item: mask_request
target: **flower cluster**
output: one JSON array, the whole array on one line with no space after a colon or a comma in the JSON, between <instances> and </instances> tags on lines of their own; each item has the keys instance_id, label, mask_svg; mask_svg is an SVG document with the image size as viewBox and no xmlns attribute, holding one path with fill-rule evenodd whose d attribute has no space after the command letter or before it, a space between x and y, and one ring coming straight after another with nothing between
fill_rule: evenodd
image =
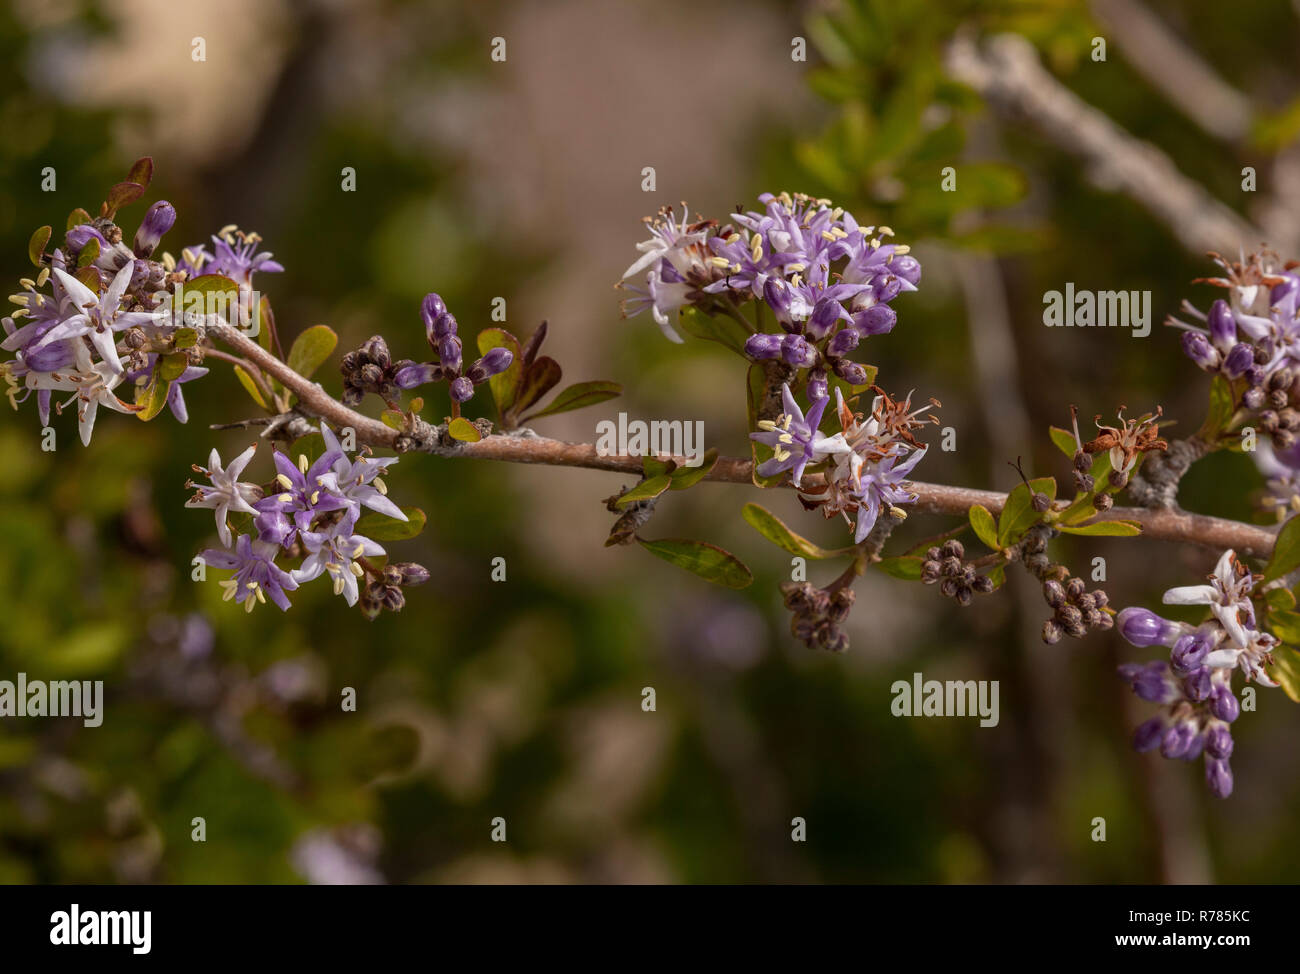
<instances>
[{"instance_id":1,"label":"flower cluster","mask_svg":"<svg viewBox=\"0 0 1300 974\"><path fill-rule=\"evenodd\" d=\"M838 514L854 526L854 543L864 543L883 511L899 521L907 516L902 506L917 499L906 478L929 449L914 438L912 430L928 421L919 417L938 402L934 400L917 410L912 410L910 396L898 402L878 389L869 416L853 411L838 388L835 393L840 431L824 438L798 410L787 385L783 389L784 414L775 421L760 421L761 430L750 438L774 448L774 457L758 467L761 476L772 476L790 469L801 503L809 510L820 509L827 519ZM802 475L807 463L830 460L821 484L803 484ZM820 418L828 399L816 400L807 415Z\"/></svg>"},{"instance_id":2,"label":"flower cluster","mask_svg":"<svg viewBox=\"0 0 1300 974\"><path fill-rule=\"evenodd\" d=\"M652 237L637 246L643 255L625 271L623 287L635 295L624 302L625 316L649 310L670 340L682 341L674 326L683 308L693 306L708 314L718 310L738 316L737 308L752 300L759 308L744 350L752 360L780 360L793 369L812 369L812 387L823 387L830 371L854 385L866 382L866 370L846 357L864 337L891 332L897 319L889 303L901 292L916 290L922 268L905 246L883 242L894 233L889 227L860 226L852 215L824 200L784 193L761 195L764 212L732 213L731 222L719 228L715 221L688 222L684 203L680 220L669 207L647 221ZM763 311L769 311L779 331L767 332Z\"/></svg>"},{"instance_id":3,"label":"flower cluster","mask_svg":"<svg viewBox=\"0 0 1300 974\"><path fill-rule=\"evenodd\" d=\"M175 224L176 212L170 203L159 200L147 210L129 246L105 203L105 215L93 219L79 210L61 245L46 253L51 234L45 227L32 239L32 255L40 269L35 279L21 279L21 291L10 298L19 308L2 322L5 335L0 347L16 356L0 365L13 408L35 393L39 423L48 426L52 407L59 413L75 403L81 442L90 443L99 407L149 418L147 393L157 389L159 399L182 424L189 418L180 385L206 375L195 340L180 342L181 328L203 325L174 302L176 286L199 275L222 274L248 290L254 271L281 271L268 253L256 253L257 237L226 228L215 240L215 256L201 247L188 249L179 263L169 254L154 255L163 237Z\"/></svg>"},{"instance_id":4,"label":"flower cluster","mask_svg":"<svg viewBox=\"0 0 1300 974\"><path fill-rule=\"evenodd\" d=\"M1167 323L1184 330L1182 342L1185 353L1201 368L1229 379L1239 406L1257 413L1258 426L1282 449L1294 444L1300 429L1300 412L1290 405L1300 392L1300 277L1274 254L1266 251L1235 263L1214 255L1225 275L1204 281L1227 290L1228 298L1215 300L1206 314L1184 301L1183 311L1204 323L1196 326L1171 317Z\"/></svg>"},{"instance_id":5,"label":"flower cluster","mask_svg":"<svg viewBox=\"0 0 1300 974\"><path fill-rule=\"evenodd\" d=\"M403 522L408 516L388 498L381 475L398 460L362 454L350 459L332 430L322 422L323 454L311 464L303 454L296 464L281 450L272 454L277 476L264 487L239 479L257 449L254 444L224 467L214 448L207 468L193 468L208 478L209 485L186 484L197 491L185 506L213 509L222 548L205 550L201 555L207 566L234 571L232 577L222 582L226 599L242 602L248 611L268 598L282 609L290 607L287 593L323 575L329 578L337 595L342 595L350 607L361 601L363 611L372 618L384 608L399 610L404 602L400 587L426 581L429 573L414 563L377 566L369 560L387 555L382 545L356 532L363 507ZM251 518L248 532L235 535L228 521L233 513ZM280 562L297 564L287 569Z\"/></svg>"},{"instance_id":6,"label":"flower cluster","mask_svg":"<svg viewBox=\"0 0 1300 974\"><path fill-rule=\"evenodd\" d=\"M1278 639L1259 629L1251 596L1256 579L1230 549L1223 554L1207 584L1172 588L1163 595L1165 605L1207 605L1212 618L1199 626L1167 620L1144 608L1130 606L1119 613L1116 626L1127 641L1140 648L1159 645L1171 648L1170 660L1120 666L1120 672L1142 699L1162 705L1161 713L1142 724L1136 732L1135 747L1141 752L1159 747L1165 757L1192 760L1204 753L1207 782L1212 792L1222 798L1231 793L1233 780L1228 760L1234 747L1229 727L1241 710L1231 685L1233 669L1240 669L1248 681L1271 687L1278 685L1264 672Z\"/></svg>"},{"instance_id":7,"label":"flower cluster","mask_svg":"<svg viewBox=\"0 0 1300 974\"><path fill-rule=\"evenodd\" d=\"M493 348L465 369L462 342L458 334L458 323L438 294L429 292L423 300L420 311L425 327L427 341L435 354L435 360L422 363L405 360L393 363L382 338L373 338L359 350L344 357L341 368L345 379L344 402L358 403L365 392L376 392L388 401L393 398L392 389L410 390L432 382L445 381L449 384L449 395L456 405L471 400L477 386L510 367L514 354L506 348Z\"/></svg>"}]
</instances>

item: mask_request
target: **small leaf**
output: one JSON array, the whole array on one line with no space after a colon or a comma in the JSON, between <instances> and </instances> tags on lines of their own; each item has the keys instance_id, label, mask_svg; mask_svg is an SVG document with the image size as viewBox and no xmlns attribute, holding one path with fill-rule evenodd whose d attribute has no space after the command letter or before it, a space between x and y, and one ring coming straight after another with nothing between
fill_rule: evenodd
<instances>
[{"instance_id":1,"label":"small leaf","mask_svg":"<svg viewBox=\"0 0 1300 974\"><path fill-rule=\"evenodd\" d=\"M679 326L682 331L691 336L718 343L744 357L744 344L751 333L732 318L723 315L713 316L705 315L696 308L688 306L682 309L679 320Z\"/></svg>"},{"instance_id":2,"label":"small leaf","mask_svg":"<svg viewBox=\"0 0 1300 974\"><path fill-rule=\"evenodd\" d=\"M1268 620L1268 630L1281 641L1293 645L1300 645L1300 613L1288 610L1278 610L1270 613Z\"/></svg>"},{"instance_id":3,"label":"small leaf","mask_svg":"<svg viewBox=\"0 0 1300 974\"><path fill-rule=\"evenodd\" d=\"M1005 583L1006 575L1006 566L1001 564L996 566L986 574L993 581L995 591L1001 587Z\"/></svg>"},{"instance_id":4,"label":"small leaf","mask_svg":"<svg viewBox=\"0 0 1300 974\"><path fill-rule=\"evenodd\" d=\"M676 467L675 461L662 461L656 458L649 456L642 456L642 467L643 473L646 478L656 477L665 474L671 474Z\"/></svg>"},{"instance_id":5,"label":"small leaf","mask_svg":"<svg viewBox=\"0 0 1300 974\"><path fill-rule=\"evenodd\" d=\"M29 241L28 255L32 265L41 267L41 257L52 235L52 227L44 226L35 231Z\"/></svg>"},{"instance_id":6,"label":"small leaf","mask_svg":"<svg viewBox=\"0 0 1300 974\"><path fill-rule=\"evenodd\" d=\"M512 411L516 401L523 373L523 357L518 339L511 333L499 328L488 328L480 332L477 337L477 345L481 356L495 348L505 348L513 353L511 365L504 371L489 378L489 386L503 426L506 425L507 414L513 415Z\"/></svg>"},{"instance_id":7,"label":"small leaf","mask_svg":"<svg viewBox=\"0 0 1300 974\"><path fill-rule=\"evenodd\" d=\"M482 439L482 435L476 426L463 416L452 419L448 427L448 433L452 438L462 442L477 442Z\"/></svg>"},{"instance_id":8,"label":"small leaf","mask_svg":"<svg viewBox=\"0 0 1300 974\"><path fill-rule=\"evenodd\" d=\"M1268 590L1265 596L1266 601L1271 609L1280 611L1294 609L1297 603L1296 596L1292 591L1282 588Z\"/></svg>"},{"instance_id":9,"label":"small leaf","mask_svg":"<svg viewBox=\"0 0 1300 974\"><path fill-rule=\"evenodd\" d=\"M74 275L75 278L80 281L91 290L97 292L102 284L102 280L98 271L94 266L86 266L78 269Z\"/></svg>"},{"instance_id":10,"label":"small leaf","mask_svg":"<svg viewBox=\"0 0 1300 974\"><path fill-rule=\"evenodd\" d=\"M670 486L671 478L668 474L662 474L643 481L620 496L616 502L616 507L625 507L635 502L649 500L659 496Z\"/></svg>"},{"instance_id":11,"label":"small leaf","mask_svg":"<svg viewBox=\"0 0 1300 974\"><path fill-rule=\"evenodd\" d=\"M688 465L679 467L671 473L672 481L670 490L683 490L693 486L707 476L717 462L718 452L716 448L712 448L704 454L702 461L698 466L692 467Z\"/></svg>"},{"instance_id":12,"label":"small leaf","mask_svg":"<svg viewBox=\"0 0 1300 974\"><path fill-rule=\"evenodd\" d=\"M1215 375L1210 387L1206 419L1197 435L1207 442L1214 442L1225 430L1236 411L1236 400L1233 394L1229 380L1221 375Z\"/></svg>"},{"instance_id":13,"label":"small leaf","mask_svg":"<svg viewBox=\"0 0 1300 974\"><path fill-rule=\"evenodd\" d=\"M976 535L985 545L994 550L999 550L997 525L991 513L981 505L972 505L968 512L969 521Z\"/></svg>"},{"instance_id":14,"label":"small leaf","mask_svg":"<svg viewBox=\"0 0 1300 974\"><path fill-rule=\"evenodd\" d=\"M139 183L128 181L123 181L110 188L105 201L110 215L119 208L128 205L141 197L145 191L145 187Z\"/></svg>"},{"instance_id":15,"label":"small leaf","mask_svg":"<svg viewBox=\"0 0 1300 974\"><path fill-rule=\"evenodd\" d=\"M76 227L91 222L92 218L90 214L82 208L75 208L69 215L65 228L65 230L71 230Z\"/></svg>"},{"instance_id":16,"label":"small leaf","mask_svg":"<svg viewBox=\"0 0 1300 974\"><path fill-rule=\"evenodd\" d=\"M1063 532L1075 535L1101 537L1128 537L1141 535L1141 527L1138 522L1127 520L1103 520L1084 525L1067 525L1058 523L1057 527Z\"/></svg>"},{"instance_id":17,"label":"small leaf","mask_svg":"<svg viewBox=\"0 0 1300 974\"><path fill-rule=\"evenodd\" d=\"M532 333L524 344L522 350L523 363L525 367L533 362L546 336L548 329L548 322L543 320L536 330Z\"/></svg>"},{"instance_id":18,"label":"small leaf","mask_svg":"<svg viewBox=\"0 0 1300 974\"><path fill-rule=\"evenodd\" d=\"M198 341L198 334L196 330L192 328L180 328L173 333L172 340L172 347L178 351L187 349L196 345Z\"/></svg>"},{"instance_id":19,"label":"small leaf","mask_svg":"<svg viewBox=\"0 0 1300 974\"><path fill-rule=\"evenodd\" d=\"M151 157L145 156L137 160L132 166L126 177L126 181L138 184L143 187L147 187L153 178L154 164Z\"/></svg>"},{"instance_id":20,"label":"small leaf","mask_svg":"<svg viewBox=\"0 0 1300 974\"><path fill-rule=\"evenodd\" d=\"M1017 485L1010 493L1000 516L997 539L1001 547L1005 547L1019 539L1029 527L1041 520L1043 515L1033 509L1031 505L1032 497L1031 491L1045 493L1051 501L1056 497L1056 483L1053 477L1042 477Z\"/></svg>"},{"instance_id":21,"label":"small leaf","mask_svg":"<svg viewBox=\"0 0 1300 974\"><path fill-rule=\"evenodd\" d=\"M1284 524L1280 530L1270 558L1265 567L1261 584L1285 576L1300 566L1300 517L1293 517Z\"/></svg>"},{"instance_id":22,"label":"small leaf","mask_svg":"<svg viewBox=\"0 0 1300 974\"><path fill-rule=\"evenodd\" d=\"M405 425L405 418L403 414L396 410L386 409L381 412L380 420L387 426L395 430L401 431Z\"/></svg>"},{"instance_id":23,"label":"small leaf","mask_svg":"<svg viewBox=\"0 0 1300 974\"><path fill-rule=\"evenodd\" d=\"M189 366L188 356L182 352L163 356L160 360L157 370L158 375L165 380L170 381L179 378Z\"/></svg>"},{"instance_id":24,"label":"small leaf","mask_svg":"<svg viewBox=\"0 0 1300 974\"><path fill-rule=\"evenodd\" d=\"M905 555L887 558L875 563L875 567L881 571L896 578L912 581L921 579L923 559L919 557Z\"/></svg>"},{"instance_id":25,"label":"small leaf","mask_svg":"<svg viewBox=\"0 0 1300 974\"><path fill-rule=\"evenodd\" d=\"M1055 426L1049 426L1049 435L1053 443L1068 457L1072 459L1078 448L1072 432Z\"/></svg>"},{"instance_id":26,"label":"small leaf","mask_svg":"<svg viewBox=\"0 0 1300 974\"><path fill-rule=\"evenodd\" d=\"M530 420L590 406L616 397L622 394L622 388L620 384L608 381L591 381L572 385L559 392L549 405L530 414L525 420Z\"/></svg>"},{"instance_id":27,"label":"small leaf","mask_svg":"<svg viewBox=\"0 0 1300 974\"><path fill-rule=\"evenodd\" d=\"M752 581L752 573L742 562L729 552L717 546L707 543L681 539L666 539L650 541L637 537L638 543L653 554L701 577L708 581L734 589L746 588Z\"/></svg>"},{"instance_id":28,"label":"small leaf","mask_svg":"<svg viewBox=\"0 0 1300 974\"><path fill-rule=\"evenodd\" d=\"M149 421L156 417L166 406L170 384L169 380L156 374L153 380L145 386L137 386L135 404L143 407L135 413L143 421Z\"/></svg>"},{"instance_id":29,"label":"small leaf","mask_svg":"<svg viewBox=\"0 0 1300 974\"><path fill-rule=\"evenodd\" d=\"M260 389L249 374L244 370L242 366L236 365L234 369L235 374L245 389L251 397L261 408L265 409L269 408L262 394Z\"/></svg>"},{"instance_id":30,"label":"small leaf","mask_svg":"<svg viewBox=\"0 0 1300 974\"><path fill-rule=\"evenodd\" d=\"M78 256L77 263L77 267L84 267L94 263L100 254L101 247L98 238L91 237L84 246Z\"/></svg>"},{"instance_id":31,"label":"small leaf","mask_svg":"<svg viewBox=\"0 0 1300 974\"><path fill-rule=\"evenodd\" d=\"M1295 650L1288 647L1276 647L1272 653L1274 662L1272 666L1267 667L1269 674L1282 688L1288 697L1293 701L1300 703L1300 655Z\"/></svg>"},{"instance_id":32,"label":"small leaf","mask_svg":"<svg viewBox=\"0 0 1300 974\"><path fill-rule=\"evenodd\" d=\"M427 519L425 514L421 509L413 507L403 507L402 511L409 520L403 521L378 512L368 512L356 522L355 533L376 541L392 541L405 540L416 537L423 529Z\"/></svg>"},{"instance_id":33,"label":"small leaf","mask_svg":"<svg viewBox=\"0 0 1300 974\"><path fill-rule=\"evenodd\" d=\"M743 518L762 535L774 544L792 554L814 559L823 559L843 555L853 551L851 547L832 550L825 549L795 533L779 518L761 506L752 502L746 504L742 511Z\"/></svg>"},{"instance_id":34,"label":"small leaf","mask_svg":"<svg viewBox=\"0 0 1300 974\"><path fill-rule=\"evenodd\" d=\"M288 364L291 369L306 377L310 377L331 355L338 342L338 337L332 329L325 325L316 325L305 330L298 335L288 353Z\"/></svg>"},{"instance_id":35,"label":"small leaf","mask_svg":"<svg viewBox=\"0 0 1300 974\"><path fill-rule=\"evenodd\" d=\"M543 396L558 384L562 377L562 371L557 361L547 356L539 356L524 371L523 378L518 387L514 411L522 413L541 400Z\"/></svg>"}]
</instances>

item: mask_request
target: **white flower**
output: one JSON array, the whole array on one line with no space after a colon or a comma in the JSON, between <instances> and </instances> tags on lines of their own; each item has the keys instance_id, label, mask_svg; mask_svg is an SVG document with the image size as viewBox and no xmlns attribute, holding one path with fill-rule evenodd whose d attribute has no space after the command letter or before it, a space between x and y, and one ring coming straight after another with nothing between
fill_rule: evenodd
<instances>
[{"instance_id":1,"label":"white flower","mask_svg":"<svg viewBox=\"0 0 1300 974\"><path fill-rule=\"evenodd\" d=\"M195 496L186 502L186 507L214 509L217 529L220 539L225 546L230 547L232 537L227 518L230 510L255 515L259 513L251 505L251 501L259 499L259 492L256 485L238 482L238 478L254 454L257 447L255 443L234 459L223 469L219 453L214 447L211 451L208 468L194 467L196 471L205 474L211 481L212 487L198 487Z\"/></svg>"},{"instance_id":2,"label":"white flower","mask_svg":"<svg viewBox=\"0 0 1300 974\"><path fill-rule=\"evenodd\" d=\"M116 275L102 295L97 295L76 278L57 268L52 271L64 291L63 308L72 312L70 316L49 330L34 347L39 349L54 342L88 335L96 350L114 373L121 373L123 368L116 349L115 332L151 322L160 316L155 312L141 312L119 313L119 305L132 276L134 264L129 262Z\"/></svg>"},{"instance_id":3,"label":"white flower","mask_svg":"<svg viewBox=\"0 0 1300 974\"><path fill-rule=\"evenodd\" d=\"M323 574L328 574L332 580L335 595L343 595L349 606L355 605L359 596L358 577L365 572L357 561L363 557L372 557L385 555L385 549L373 540L359 535L345 534L326 537L303 534L303 539L309 546L315 540L319 540L319 546L304 559L301 567L291 573L294 580L300 584L311 581ZM340 530L351 532L354 522L348 521L340 525Z\"/></svg>"},{"instance_id":4,"label":"white flower","mask_svg":"<svg viewBox=\"0 0 1300 974\"><path fill-rule=\"evenodd\" d=\"M1248 629L1254 630L1255 622L1253 606L1248 596L1253 586L1253 577L1245 565L1236 559L1235 552L1231 549L1224 552L1210 578L1210 584L1178 587L1165 591L1163 599L1164 604L1181 605L1208 605L1234 644L1241 649L1247 649L1251 641Z\"/></svg>"}]
</instances>

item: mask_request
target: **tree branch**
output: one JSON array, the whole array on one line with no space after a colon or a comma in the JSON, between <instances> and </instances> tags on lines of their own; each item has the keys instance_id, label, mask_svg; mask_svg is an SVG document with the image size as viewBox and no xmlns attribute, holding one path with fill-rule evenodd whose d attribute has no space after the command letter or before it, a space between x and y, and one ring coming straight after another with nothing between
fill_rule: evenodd
<instances>
[{"instance_id":1,"label":"tree branch","mask_svg":"<svg viewBox=\"0 0 1300 974\"><path fill-rule=\"evenodd\" d=\"M527 428L487 436L476 442L460 442L449 437L445 426L434 426L416 416L409 430L399 431L353 410L332 398L321 386L300 375L235 328L224 324L207 326L207 335L226 342L298 396L297 412L317 416L339 429L352 427L358 443L401 452L422 452L445 458L466 458L593 469L641 476L642 464L640 456L604 455L593 444L565 442L541 436ZM1195 544L1218 550L1233 548L1241 554L1262 557L1272 551L1276 533L1264 527L1168 508L1115 507L1095 519L1138 521L1146 538ZM979 504L998 515L1008 496L1001 492L913 481L918 500L911 510L920 513L965 516L972 505ZM749 458L719 457L704 479L716 482L752 484L753 464ZM814 486L820 478L809 475L807 482ZM679 463L686 464L686 457L673 457Z\"/></svg>"}]
</instances>

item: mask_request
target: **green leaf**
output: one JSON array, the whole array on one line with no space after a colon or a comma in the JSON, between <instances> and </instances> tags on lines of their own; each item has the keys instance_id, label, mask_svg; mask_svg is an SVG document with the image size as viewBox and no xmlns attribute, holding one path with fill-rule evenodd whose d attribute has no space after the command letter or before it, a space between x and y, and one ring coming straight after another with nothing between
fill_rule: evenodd
<instances>
[{"instance_id":1,"label":"green leaf","mask_svg":"<svg viewBox=\"0 0 1300 974\"><path fill-rule=\"evenodd\" d=\"M1141 534L1141 527L1138 522L1126 520L1103 520L1084 525L1069 525L1058 522L1057 527L1063 532L1075 535L1086 536L1129 537Z\"/></svg>"},{"instance_id":2,"label":"green leaf","mask_svg":"<svg viewBox=\"0 0 1300 974\"><path fill-rule=\"evenodd\" d=\"M162 378L169 381L179 378L189 366L188 356L182 352L163 356L160 360L157 371Z\"/></svg>"},{"instance_id":3,"label":"green leaf","mask_svg":"<svg viewBox=\"0 0 1300 974\"><path fill-rule=\"evenodd\" d=\"M354 533L379 541L392 541L405 540L416 537L423 529L427 519L425 514L421 509L413 507L403 507L402 511L407 516L407 520L403 521L378 512L368 512L357 521Z\"/></svg>"},{"instance_id":4,"label":"green leaf","mask_svg":"<svg viewBox=\"0 0 1300 974\"><path fill-rule=\"evenodd\" d=\"M1221 375L1215 375L1210 387L1206 419L1197 435L1207 442L1213 443L1225 431L1236 411L1236 404L1229 380Z\"/></svg>"},{"instance_id":5,"label":"green leaf","mask_svg":"<svg viewBox=\"0 0 1300 974\"><path fill-rule=\"evenodd\" d=\"M527 416L525 421L578 409L614 398L622 394L622 388L620 384L608 381L591 381L572 385L559 392L548 406Z\"/></svg>"},{"instance_id":6,"label":"green leaf","mask_svg":"<svg viewBox=\"0 0 1300 974\"><path fill-rule=\"evenodd\" d=\"M170 385L170 381L156 372L152 380L146 386L137 386L135 404L144 408L136 412L137 417L143 421L149 421L156 417L166 405Z\"/></svg>"},{"instance_id":7,"label":"green leaf","mask_svg":"<svg viewBox=\"0 0 1300 974\"><path fill-rule=\"evenodd\" d=\"M338 335L327 325L316 325L305 330L298 335L289 351L287 363L291 369L306 377L310 377L331 355L338 342Z\"/></svg>"},{"instance_id":8,"label":"green leaf","mask_svg":"<svg viewBox=\"0 0 1300 974\"><path fill-rule=\"evenodd\" d=\"M1067 457L1072 459L1077 449L1073 432L1054 426L1049 426L1049 434L1052 441Z\"/></svg>"},{"instance_id":9,"label":"green leaf","mask_svg":"<svg viewBox=\"0 0 1300 974\"><path fill-rule=\"evenodd\" d=\"M1300 517L1293 517L1284 524L1280 530L1270 558L1265 567L1261 584L1280 578L1300 567Z\"/></svg>"},{"instance_id":10,"label":"green leaf","mask_svg":"<svg viewBox=\"0 0 1300 974\"><path fill-rule=\"evenodd\" d=\"M1300 703L1300 655L1295 650L1288 647L1276 647L1272 653L1274 662L1272 666L1268 667L1269 674L1282 688L1288 697L1293 701Z\"/></svg>"},{"instance_id":11,"label":"green leaf","mask_svg":"<svg viewBox=\"0 0 1300 974\"><path fill-rule=\"evenodd\" d=\"M888 575L905 580L913 581L921 579L923 559L919 557L906 555L888 558L875 563L875 567Z\"/></svg>"},{"instance_id":12,"label":"green leaf","mask_svg":"<svg viewBox=\"0 0 1300 974\"><path fill-rule=\"evenodd\" d=\"M682 309L678 323L681 331L693 337L715 342L744 356L744 344L751 333L734 319L724 315L712 316L706 315L695 308L689 306Z\"/></svg>"},{"instance_id":13,"label":"green leaf","mask_svg":"<svg viewBox=\"0 0 1300 974\"><path fill-rule=\"evenodd\" d=\"M512 362L506 370L489 378L489 386L503 426L506 425L507 414L513 410L516 400L523 373L522 353L518 339L512 333L499 328L488 328L480 332L477 337L477 345L481 356L495 348L505 348L512 353Z\"/></svg>"},{"instance_id":14,"label":"green leaf","mask_svg":"<svg viewBox=\"0 0 1300 974\"><path fill-rule=\"evenodd\" d=\"M64 230L71 230L75 227L91 222L92 218L88 212L82 208L78 207L70 213Z\"/></svg>"},{"instance_id":15,"label":"green leaf","mask_svg":"<svg viewBox=\"0 0 1300 974\"><path fill-rule=\"evenodd\" d=\"M562 379L562 369L555 360L547 356L539 356L524 370L522 380L518 386L513 411L521 413L534 405Z\"/></svg>"},{"instance_id":16,"label":"green leaf","mask_svg":"<svg viewBox=\"0 0 1300 974\"><path fill-rule=\"evenodd\" d=\"M1271 611L1268 620L1268 630L1280 640L1285 643L1296 645L1300 644L1300 613L1288 610Z\"/></svg>"},{"instance_id":17,"label":"green leaf","mask_svg":"<svg viewBox=\"0 0 1300 974\"><path fill-rule=\"evenodd\" d=\"M448 433L452 438L462 442L477 442L482 439L481 433L474 424L463 416L452 419L448 427Z\"/></svg>"},{"instance_id":18,"label":"green leaf","mask_svg":"<svg viewBox=\"0 0 1300 974\"><path fill-rule=\"evenodd\" d=\"M672 461L663 461L651 456L644 456L641 458L643 474L647 478L656 477L665 474L671 474L675 468L675 463Z\"/></svg>"},{"instance_id":19,"label":"green leaf","mask_svg":"<svg viewBox=\"0 0 1300 974\"><path fill-rule=\"evenodd\" d=\"M95 262L100 253L100 245L97 238L92 237L86 243L78 255L77 262L77 267L85 267Z\"/></svg>"},{"instance_id":20,"label":"green leaf","mask_svg":"<svg viewBox=\"0 0 1300 974\"><path fill-rule=\"evenodd\" d=\"M390 409L386 409L381 412L380 418L382 423L392 429L400 431L404 428L406 422L405 417L400 411Z\"/></svg>"},{"instance_id":21,"label":"green leaf","mask_svg":"<svg viewBox=\"0 0 1300 974\"><path fill-rule=\"evenodd\" d=\"M814 559L823 559L843 555L852 551L852 547L832 550L825 549L795 533L779 518L761 506L752 502L746 504L742 511L743 518L763 536L777 546L793 554Z\"/></svg>"},{"instance_id":22,"label":"green leaf","mask_svg":"<svg viewBox=\"0 0 1300 974\"><path fill-rule=\"evenodd\" d=\"M987 573L988 577L993 580L994 588L996 590L1002 587L1006 579L1006 565L999 564Z\"/></svg>"},{"instance_id":23,"label":"green leaf","mask_svg":"<svg viewBox=\"0 0 1300 974\"><path fill-rule=\"evenodd\" d=\"M969 521L976 535L985 545L994 550L999 550L997 526L991 513L981 505L972 505L968 512Z\"/></svg>"},{"instance_id":24,"label":"green leaf","mask_svg":"<svg viewBox=\"0 0 1300 974\"><path fill-rule=\"evenodd\" d=\"M652 554L695 574L708 581L733 589L745 588L752 583L752 573L742 562L729 552L717 546L707 543L681 539L666 539L650 541L637 537L637 542Z\"/></svg>"},{"instance_id":25,"label":"green leaf","mask_svg":"<svg viewBox=\"0 0 1300 974\"><path fill-rule=\"evenodd\" d=\"M707 476L717 462L718 452L716 448L711 448L704 455L700 464L694 467L688 466L681 466L671 472L671 490L682 490L690 488Z\"/></svg>"},{"instance_id":26,"label":"green leaf","mask_svg":"<svg viewBox=\"0 0 1300 974\"><path fill-rule=\"evenodd\" d=\"M41 267L40 259L52 235L52 227L44 226L35 231L29 241L28 255L31 262L34 266Z\"/></svg>"},{"instance_id":27,"label":"green leaf","mask_svg":"<svg viewBox=\"0 0 1300 974\"><path fill-rule=\"evenodd\" d=\"M643 481L620 496L616 502L616 507L625 507L635 502L649 500L658 496L668 489L671 483L671 477L667 474L661 474Z\"/></svg>"},{"instance_id":28,"label":"green leaf","mask_svg":"<svg viewBox=\"0 0 1300 974\"><path fill-rule=\"evenodd\" d=\"M1056 497L1056 483L1053 477L1042 477L1017 485L1010 493L999 520L997 539L1000 547L1005 547L1019 539L1029 527L1041 520L1043 515L1033 510L1031 504L1032 496L1031 491L1045 493L1051 501Z\"/></svg>"},{"instance_id":29,"label":"green leaf","mask_svg":"<svg viewBox=\"0 0 1300 974\"><path fill-rule=\"evenodd\" d=\"M264 398L261 391L250 375L241 366L237 365L234 368L235 375L253 400L263 409L268 409L269 407Z\"/></svg>"},{"instance_id":30,"label":"green leaf","mask_svg":"<svg viewBox=\"0 0 1300 974\"><path fill-rule=\"evenodd\" d=\"M192 328L180 328L173 333L172 342L172 347L178 351L187 349L196 345L198 341L198 334L196 330Z\"/></svg>"},{"instance_id":31,"label":"green leaf","mask_svg":"<svg viewBox=\"0 0 1300 974\"><path fill-rule=\"evenodd\" d=\"M1276 588L1268 591L1265 595L1266 602L1272 610L1281 611L1295 609L1297 602L1296 596L1292 591L1282 588Z\"/></svg>"}]
</instances>

